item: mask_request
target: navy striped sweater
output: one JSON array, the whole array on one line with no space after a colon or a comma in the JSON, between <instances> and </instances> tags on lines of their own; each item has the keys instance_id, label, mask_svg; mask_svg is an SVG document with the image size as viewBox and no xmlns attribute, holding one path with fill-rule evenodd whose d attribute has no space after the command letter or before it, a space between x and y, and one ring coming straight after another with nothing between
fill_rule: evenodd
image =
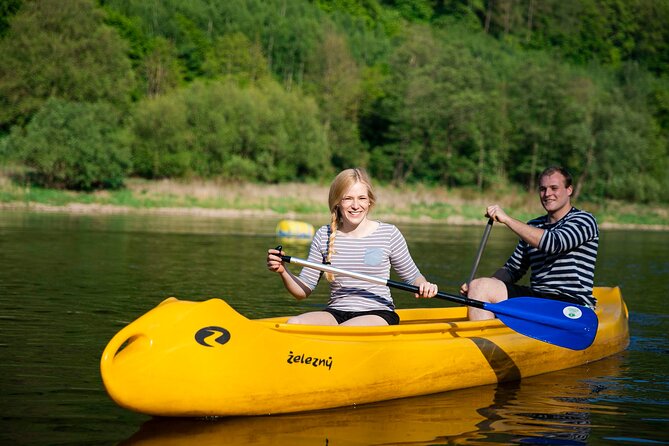
<instances>
[{"instance_id":1,"label":"navy striped sweater","mask_svg":"<svg viewBox=\"0 0 669 446\"><path fill-rule=\"evenodd\" d=\"M545 229L537 249L520 240L513 253L504 266L515 283L531 268L530 287L542 293L572 297L584 305L594 307L597 301L592 295L595 266L598 248L599 234L597 223L592 214L573 208L558 222L549 225L547 215L529 221L527 225Z\"/></svg>"}]
</instances>

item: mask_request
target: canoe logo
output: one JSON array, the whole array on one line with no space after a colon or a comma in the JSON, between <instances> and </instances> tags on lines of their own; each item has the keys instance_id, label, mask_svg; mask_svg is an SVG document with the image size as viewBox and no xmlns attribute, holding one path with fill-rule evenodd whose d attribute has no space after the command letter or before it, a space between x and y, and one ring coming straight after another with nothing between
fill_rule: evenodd
<instances>
[{"instance_id":1,"label":"canoe logo","mask_svg":"<svg viewBox=\"0 0 669 446\"><path fill-rule=\"evenodd\" d=\"M581 310L577 307L573 306L568 306L563 309L563 313L567 318L572 319L579 319L582 315L583 314Z\"/></svg>"},{"instance_id":2,"label":"canoe logo","mask_svg":"<svg viewBox=\"0 0 669 446\"><path fill-rule=\"evenodd\" d=\"M333 363L332 355L327 358L328 359L309 356L305 354L297 354L292 352L294 351L289 351L287 362L289 364L300 364L309 365L313 367L325 367L329 370L331 370Z\"/></svg>"},{"instance_id":3,"label":"canoe logo","mask_svg":"<svg viewBox=\"0 0 669 446\"><path fill-rule=\"evenodd\" d=\"M231 336L230 332L223 327L215 326L209 326L199 329L195 334L195 339L198 344L208 347L214 347L215 345L207 342L207 339L211 336L217 334L218 336L212 341L218 344L222 345L226 343L230 340Z\"/></svg>"}]
</instances>

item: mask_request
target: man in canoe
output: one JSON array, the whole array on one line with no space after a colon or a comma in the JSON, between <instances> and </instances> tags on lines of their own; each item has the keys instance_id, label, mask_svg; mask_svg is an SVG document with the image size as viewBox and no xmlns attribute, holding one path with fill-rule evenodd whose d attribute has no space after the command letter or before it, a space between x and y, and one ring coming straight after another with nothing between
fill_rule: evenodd
<instances>
[{"instance_id":1,"label":"man in canoe","mask_svg":"<svg viewBox=\"0 0 669 446\"><path fill-rule=\"evenodd\" d=\"M417 267L410 254L405 240L398 228L391 224L369 219L368 215L375 203L375 197L369 177L363 169L356 168L341 171L331 184L328 201L331 214L331 222L317 230L311 243L308 260L315 263L326 263L339 268L363 272L389 280L391 266L404 281L420 287L416 297L432 298L438 291L437 285L427 281ZM290 318L287 323L319 325L393 325L399 323L399 316L395 313L393 301L388 287L345 276L334 277L331 273L324 273L330 284L330 299L327 307L320 311L313 311ZM284 253L270 248L267 258L267 266L270 271L280 274L286 289L299 300L308 297L320 281L321 273L317 270L305 267L298 276L293 275L285 266L281 257Z\"/></svg>"},{"instance_id":2,"label":"man in canoe","mask_svg":"<svg viewBox=\"0 0 669 446\"><path fill-rule=\"evenodd\" d=\"M546 214L530 221L526 224L511 217L496 203L486 208L486 216L505 225L515 233L520 239L514 251L503 267L497 270L492 277L475 279L469 284L462 284L461 293L471 299L491 303L497 303L513 297L538 297L558 300L594 308L596 301L592 294L599 237L597 222L591 214L571 206L572 178L566 169L559 167L549 167L539 175L539 197ZM494 314L486 310L468 307L469 320L494 319ZM526 273L531 268L530 286L516 285L517 281Z\"/></svg>"}]
</instances>

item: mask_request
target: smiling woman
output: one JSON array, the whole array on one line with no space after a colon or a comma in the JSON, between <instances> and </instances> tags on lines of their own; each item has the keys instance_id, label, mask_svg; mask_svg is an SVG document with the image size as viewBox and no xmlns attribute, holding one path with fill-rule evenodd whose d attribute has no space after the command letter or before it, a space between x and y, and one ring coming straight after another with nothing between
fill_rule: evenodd
<instances>
[{"instance_id":1,"label":"smiling woman","mask_svg":"<svg viewBox=\"0 0 669 446\"><path fill-rule=\"evenodd\" d=\"M431 298L437 294L438 286L427 281L413 261L404 238L398 229L393 225L369 219L369 213L377 202L368 174L362 168L346 169L338 174L330 188L329 194L330 224L321 227L316 233L310 247L309 260L364 272L388 279L391 267L406 281L418 287L417 297ZM371 285L365 281L350 277L335 277L327 273L326 278L330 284L330 301L324 310L310 312L290 318L288 322L294 324L329 325L394 325L399 323L399 317L395 311L389 287L381 284ZM299 300L307 298L320 282L321 273L307 267L296 277L284 265L281 248L268 251L267 264L269 270L280 274L286 289Z\"/></svg>"}]
</instances>

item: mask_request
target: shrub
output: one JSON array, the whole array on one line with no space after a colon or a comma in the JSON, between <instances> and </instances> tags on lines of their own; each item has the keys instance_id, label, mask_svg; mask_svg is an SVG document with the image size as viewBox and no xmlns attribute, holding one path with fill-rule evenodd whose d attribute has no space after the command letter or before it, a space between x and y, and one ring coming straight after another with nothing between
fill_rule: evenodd
<instances>
[{"instance_id":1,"label":"shrub","mask_svg":"<svg viewBox=\"0 0 669 446\"><path fill-rule=\"evenodd\" d=\"M83 190L121 187L125 176L130 166L130 157L128 148L122 142L119 121L119 113L108 103L84 103L70 102L59 99L49 99L26 128L14 127L7 142L9 151L29 167L33 169L33 181L39 186Z\"/></svg>"},{"instance_id":2,"label":"shrub","mask_svg":"<svg viewBox=\"0 0 669 446\"><path fill-rule=\"evenodd\" d=\"M203 178L219 177L238 180L277 182L301 179L317 178L328 169L329 154L324 128L318 120L318 108L313 100L297 92L287 92L274 81L268 80L241 86L235 82L225 79L208 82L195 82L187 88L139 102L130 125L134 172L146 178L184 177L195 176Z\"/></svg>"}]
</instances>

